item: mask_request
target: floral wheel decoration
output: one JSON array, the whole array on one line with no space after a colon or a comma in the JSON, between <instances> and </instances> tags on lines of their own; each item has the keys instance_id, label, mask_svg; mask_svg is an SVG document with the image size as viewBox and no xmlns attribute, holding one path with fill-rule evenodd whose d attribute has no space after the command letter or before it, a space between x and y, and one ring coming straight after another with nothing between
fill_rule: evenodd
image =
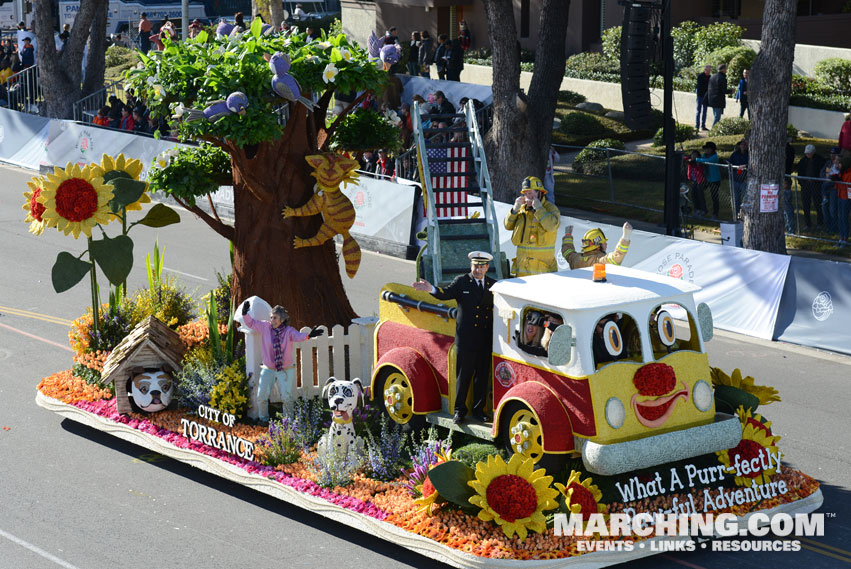
<instances>
[{"instance_id":1,"label":"floral wheel decoration","mask_svg":"<svg viewBox=\"0 0 851 569\"><path fill-rule=\"evenodd\" d=\"M102 155L102 159L100 165L92 165L93 170L97 170L107 183L118 177L124 177L135 180L139 180L143 168L143 164L139 159L127 158L122 153L115 157L105 154ZM125 206L126 211L138 211L142 210L142 204L152 202L147 192L143 192L138 200Z\"/></svg>"},{"instance_id":2,"label":"floral wheel decoration","mask_svg":"<svg viewBox=\"0 0 851 569\"><path fill-rule=\"evenodd\" d=\"M731 449L716 452L720 462L727 468L728 472L736 474L734 480L737 485L751 487L754 483L763 484L770 482L771 478L776 472L776 467L773 457L779 453L776 443L780 440L780 436L773 436L764 424L755 425L756 421L752 419L744 424L741 441L737 446ZM740 465L746 461L750 464L747 473L740 467L736 471L736 464Z\"/></svg>"},{"instance_id":3,"label":"floral wheel decoration","mask_svg":"<svg viewBox=\"0 0 851 569\"><path fill-rule=\"evenodd\" d=\"M565 498L565 504L570 514L581 514L584 523L590 519L591 514L602 513L607 509L605 505L601 504L602 493L596 485L592 484L592 477L581 480L581 472L572 470L566 484L555 483L554 485Z\"/></svg>"},{"instance_id":4,"label":"floral wheel decoration","mask_svg":"<svg viewBox=\"0 0 851 569\"><path fill-rule=\"evenodd\" d=\"M534 462L530 459L524 459L520 454L514 454L507 464L501 456L489 456L486 463L481 461L476 467L475 479L467 483L478 493L468 499L471 503L481 508L477 516L484 521L493 521L501 526L506 536L510 538L516 533L521 540L525 540L528 529L542 534L546 529L546 523L543 511L557 508L556 497L559 493L551 487L552 477L545 474L545 469L534 470Z\"/></svg>"},{"instance_id":5,"label":"floral wheel decoration","mask_svg":"<svg viewBox=\"0 0 851 569\"><path fill-rule=\"evenodd\" d=\"M43 183L42 190L37 201L45 207L41 216L47 223L48 227L55 226L66 235L72 234L76 240L81 233L90 238L92 229L96 224L108 224L112 217L108 203L113 197L113 187L104 183L97 170L89 166L82 167L69 162L64 170L56 167L53 174L48 174Z\"/></svg>"},{"instance_id":6,"label":"floral wheel decoration","mask_svg":"<svg viewBox=\"0 0 851 569\"><path fill-rule=\"evenodd\" d=\"M45 211L45 206L39 202L43 187L44 179L41 177L37 177L26 183L31 191L23 193L26 201L22 207L27 213L25 222L30 223L29 232L40 236L48 225L46 220L42 217Z\"/></svg>"}]
</instances>

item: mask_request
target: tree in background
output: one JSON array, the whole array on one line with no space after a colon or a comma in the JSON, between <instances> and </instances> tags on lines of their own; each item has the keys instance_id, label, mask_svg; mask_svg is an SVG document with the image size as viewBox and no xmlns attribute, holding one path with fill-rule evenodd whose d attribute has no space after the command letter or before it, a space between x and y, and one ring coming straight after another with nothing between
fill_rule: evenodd
<instances>
[{"instance_id":1,"label":"tree in background","mask_svg":"<svg viewBox=\"0 0 851 569\"><path fill-rule=\"evenodd\" d=\"M541 5L538 43L535 52L535 68L528 95L522 95L520 89L520 54L514 15L514 3L510 0L483 0L492 50L493 72L493 99L494 119L485 141L489 169L496 199L512 203L524 178L531 175L543 177L547 160L558 93L565 71L565 44L570 0L543 0Z\"/></svg>"},{"instance_id":2,"label":"tree in background","mask_svg":"<svg viewBox=\"0 0 851 569\"><path fill-rule=\"evenodd\" d=\"M155 189L165 191L233 244L233 297L240 301L254 294L287 308L295 325L315 323L348 325L355 314L344 292L333 239L319 246L293 249L293 239L315 235L323 220L319 215L282 219L282 208L303 206L314 194L314 182L305 156L331 151L345 119L368 93L358 96L338 117L325 118L335 91L381 90L386 81L386 73L378 69L363 50L340 33L307 44L304 34L287 37L262 34L259 18L242 37L212 38L204 31L195 38L176 43L166 43L164 51L141 55L141 68L128 71L128 80L145 100L151 112L162 117L183 116L177 125L182 136L207 143L194 150L183 150L151 173L150 182ZM271 91L273 74L266 58L277 52L288 54L292 66L282 75L297 80L308 103L285 100ZM225 181L233 184L235 220L232 226L196 206L195 199L207 195ZM232 94L243 93L248 101L243 114L223 108L219 117L186 120L205 108L209 115ZM363 133L358 150L380 147L399 134L388 122L386 128ZM315 108L309 105L310 92L319 96Z\"/></svg>"},{"instance_id":3,"label":"tree in background","mask_svg":"<svg viewBox=\"0 0 851 569\"><path fill-rule=\"evenodd\" d=\"M796 0L765 0L761 49L750 72L749 93L750 111L752 118L749 141L750 155L746 196L743 202L744 229L743 244L746 248L782 254L786 253L782 202L777 212L760 213L760 189L763 184L776 184L782 195L788 110L795 42Z\"/></svg>"},{"instance_id":4,"label":"tree in background","mask_svg":"<svg viewBox=\"0 0 851 569\"><path fill-rule=\"evenodd\" d=\"M62 52L55 51L53 3L48 0L34 0L35 18L35 33L38 45L38 55L39 79L44 99L44 107L40 114L53 118L69 119L73 117L73 103L87 94L103 87L103 78L106 42L106 17L108 6L108 0L89 0L81 2L69 37ZM88 51L86 88L91 91L84 92L81 88L82 80L82 63L86 42L90 42Z\"/></svg>"}]
</instances>

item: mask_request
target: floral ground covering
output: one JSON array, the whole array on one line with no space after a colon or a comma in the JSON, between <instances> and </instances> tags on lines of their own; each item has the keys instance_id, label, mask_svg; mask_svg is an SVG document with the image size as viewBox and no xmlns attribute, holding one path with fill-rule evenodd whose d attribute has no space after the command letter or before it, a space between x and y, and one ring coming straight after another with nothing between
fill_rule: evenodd
<instances>
[{"instance_id":1,"label":"floral ground covering","mask_svg":"<svg viewBox=\"0 0 851 569\"><path fill-rule=\"evenodd\" d=\"M457 510L440 509L431 517L413 501L405 485L407 478L403 476L391 482L380 482L357 474L352 485L327 489L319 486L314 475L306 465L316 453L303 453L301 462L273 467L253 461L248 461L188 439L178 433L181 418L188 417L200 423L212 424L188 413L169 410L150 415L134 414L122 415L117 412L115 400L109 391L97 388L76 377L69 371L63 371L43 379L38 387L42 394L75 406L83 410L161 438L179 448L189 449L237 466L249 473L264 476L303 493L318 497L344 508L383 521L461 551L482 557L526 560L571 557L580 555L574 537L556 537L550 529L543 533L530 533L522 542L518 537L508 538L498 526ZM786 467L781 474L775 475L771 480L785 480L790 491L781 498L777 497L759 503L759 509L769 509L782 503L803 499L818 490L818 482L804 474ZM637 510L651 512L671 507L674 498L685 501L687 495L680 493L668 494L628 504ZM233 430L234 434L254 442L267 433L267 428L237 424ZM743 515L752 510L744 505L717 511ZM613 503L607 508L610 514L622 511L626 504ZM703 496L702 492L694 497L699 509L703 506ZM718 492L710 491L714 499Z\"/></svg>"}]
</instances>

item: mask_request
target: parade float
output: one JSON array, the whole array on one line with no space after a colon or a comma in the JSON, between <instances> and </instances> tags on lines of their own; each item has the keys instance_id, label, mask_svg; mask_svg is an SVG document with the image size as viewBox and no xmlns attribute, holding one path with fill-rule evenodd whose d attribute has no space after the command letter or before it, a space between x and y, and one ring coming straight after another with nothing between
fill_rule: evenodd
<instances>
[{"instance_id":1,"label":"parade float","mask_svg":"<svg viewBox=\"0 0 851 569\"><path fill-rule=\"evenodd\" d=\"M590 268L500 281L494 287L490 423L453 424L450 413L455 391L454 302L441 303L407 285L388 284L380 294L378 323L355 322L342 287L332 237L342 235L346 272L356 272L360 250L347 232L352 223L339 185L355 182L352 159L331 151L335 125L324 121L334 81L344 90L359 90L364 82L382 82L378 69L342 35L309 44L303 38L266 36L258 23L242 37L197 38L143 59L131 78L156 111L179 114L179 128L209 144L164 156L141 181L142 164L121 156L83 167L69 164L31 182L24 206L34 234L54 228L87 239L88 249L77 255L60 252L51 272L56 292L67 290L89 276L93 304L72 326L73 367L40 380L36 404L61 415L457 567L602 567L673 549L695 549L698 537L657 535L629 522L657 514L727 514L737 531L758 515L764 525L776 514L812 513L823 502L817 481L783 463L780 440L762 413L780 394L735 370L731 374L709 367L705 344L712 336L711 313L694 301L695 285L615 266L601 282ZM166 192L234 243L233 276L221 275L220 286L198 302L162 273L163 256L156 247L147 260L148 287L130 292L126 283L135 251L129 232L135 224L164 228L180 217L166 205L145 206L151 188ZM259 414L258 387L265 364L264 333L251 323L275 321L277 304L285 305L296 332L291 384L277 380L271 394L271 421ZM194 204L228 174L235 185L236 219L232 226ZM544 346L533 346L525 330L530 312L561 321ZM598 524L624 519L629 531L615 537ZM110 283L108 301L99 297L98 268ZM321 95L313 102L293 93L294 86ZM272 244L280 249L277 264L264 261ZM189 82L199 86L197 97L182 88ZM320 323L329 335L313 334Z\"/></svg>"}]
</instances>

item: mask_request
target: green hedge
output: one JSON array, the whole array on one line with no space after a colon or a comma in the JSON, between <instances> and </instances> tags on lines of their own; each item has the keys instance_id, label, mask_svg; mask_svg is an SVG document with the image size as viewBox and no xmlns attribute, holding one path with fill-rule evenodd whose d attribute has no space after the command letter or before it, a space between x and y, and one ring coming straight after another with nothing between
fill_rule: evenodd
<instances>
[{"instance_id":1,"label":"green hedge","mask_svg":"<svg viewBox=\"0 0 851 569\"><path fill-rule=\"evenodd\" d=\"M814 70L816 78L819 82L841 94L847 95L851 93L851 61L840 58L828 58L817 63Z\"/></svg>"},{"instance_id":2,"label":"green hedge","mask_svg":"<svg viewBox=\"0 0 851 569\"><path fill-rule=\"evenodd\" d=\"M675 142L683 142L698 137L695 129L689 125L677 123L675 131ZM653 138L653 146L662 146L664 143L664 128L659 128L656 132Z\"/></svg>"},{"instance_id":3,"label":"green hedge","mask_svg":"<svg viewBox=\"0 0 851 569\"><path fill-rule=\"evenodd\" d=\"M619 140L610 138L596 140L588 144L586 148L579 152L575 158L572 165L575 172L580 173L585 173L585 169L588 164L602 160L605 164L606 156L605 148L614 149L625 150L625 146L623 142Z\"/></svg>"}]
</instances>

